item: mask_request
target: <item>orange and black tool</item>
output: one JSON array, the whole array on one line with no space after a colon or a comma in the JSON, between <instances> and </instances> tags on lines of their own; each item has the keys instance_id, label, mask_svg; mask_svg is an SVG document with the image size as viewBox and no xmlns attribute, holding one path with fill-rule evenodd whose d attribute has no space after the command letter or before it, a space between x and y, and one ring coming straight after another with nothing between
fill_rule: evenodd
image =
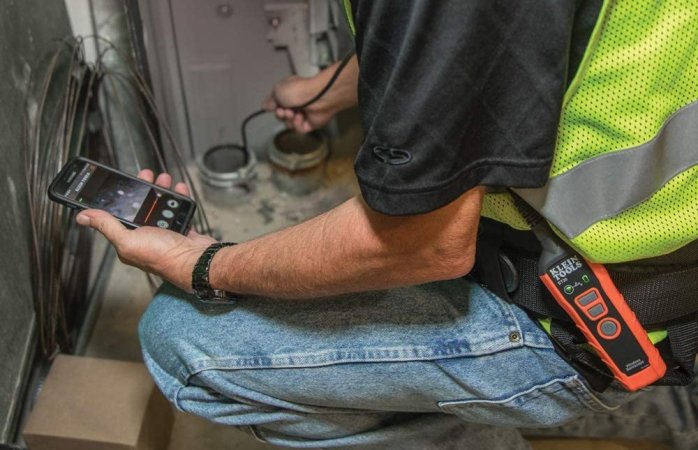
<instances>
[{"instance_id":1,"label":"orange and black tool","mask_svg":"<svg viewBox=\"0 0 698 450\"><path fill-rule=\"evenodd\" d=\"M611 279L603 265L588 262L579 255L572 252L559 259L547 267L539 267L541 280L559 304L572 319L602 360L609 368L617 380L629 391L635 391L650 385L664 376L666 366L658 351L650 341L646 331L640 323Z\"/></svg>"},{"instance_id":2,"label":"orange and black tool","mask_svg":"<svg viewBox=\"0 0 698 450\"><path fill-rule=\"evenodd\" d=\"M667 367L658 351L649 339L647 333L617 288L603 265L589 262L559 239L539 214L526 204L522 205L523 200L515 196L517 206L527 220L542 245L542 253L539 262L539 277L558 303L566 312L619 382L629 391L635 391L650 385L664 376Z\"/></svg>"}]
</instances>

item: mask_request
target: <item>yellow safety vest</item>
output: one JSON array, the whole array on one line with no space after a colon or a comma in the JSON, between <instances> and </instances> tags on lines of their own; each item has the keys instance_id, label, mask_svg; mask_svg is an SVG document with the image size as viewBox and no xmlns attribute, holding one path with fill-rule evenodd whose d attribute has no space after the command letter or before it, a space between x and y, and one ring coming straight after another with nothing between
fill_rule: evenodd
<instances>
[{"instance_id":1,"label":"yellow safety vest","mask_svg":"<svg viewBox=\"0 0 698 450\"><path fill-rule=\"evenodd\" d=\"M698 239L698 0L606 0L579 68L565 95L549 182L540 189L517 189L517 193L542 214L560 236L590 260L603 263L625 262L668 254ZM516 229L526 229L527 225L515 207L509 194L487 194L481 215L509 224Z\"/></svg>"}]
</instances>

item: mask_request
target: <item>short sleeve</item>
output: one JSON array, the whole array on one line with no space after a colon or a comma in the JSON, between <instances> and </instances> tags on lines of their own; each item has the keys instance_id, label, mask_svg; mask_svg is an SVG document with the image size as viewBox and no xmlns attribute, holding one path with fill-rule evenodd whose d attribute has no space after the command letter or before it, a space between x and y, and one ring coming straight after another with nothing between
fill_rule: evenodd
<instances>
[{"instance_id":1,"label":"short sleeve","mask_svg":"<svg viewBox=\"0 0 698 450\"><path fill-rule=\"evenodd\" d=\"M525 0L507 1L485 0L399 0L354 0L353 7L359 68L359 104L365 136L355 163L355 168L364 199L375 210L392 215L420 214L444 206L477 185L505 187L538 187L546 182L552 158L566 80L569 48L575 10L575 0Z\"/></svg>"}]
</instances>

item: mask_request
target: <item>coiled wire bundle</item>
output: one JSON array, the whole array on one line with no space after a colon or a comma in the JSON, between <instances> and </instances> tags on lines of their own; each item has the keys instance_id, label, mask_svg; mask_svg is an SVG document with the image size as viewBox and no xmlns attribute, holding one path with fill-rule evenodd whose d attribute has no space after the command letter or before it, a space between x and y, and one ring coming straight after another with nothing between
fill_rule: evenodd
<instances>
[{"instance_id":1,"label":"coiled wire bundle","mask_svg":"<svg viewBox=\"0 0 698 450\"><path fill-rule=\"evenodd\" d=\"M46 356L60 349L69 352L75 347L78 329L85 317L95 289L94 282L88 287L88 281L99 277L88 276L92 262L92 233L75 225L72 211L47 199L47 189L53 178L71 157L79 155L102 161L114 167L122 167L127 164L140 170L144 162L157 171L169 171L188 185L196 202L198 195L186 167L182 152L157 107L153 95L129 54L118 49L109 41L97 36L64 39L56 44L55 50L36 64L27 86L24 150L31 233L33 299L36 317L39 350ZM199 201L193 228L202 233L210 232L209 222ZM85 59L84 43L88 38L97 40L101 49L94 62ZM96 271L103 271L114 255L109 245L101 257ZM166 160L161 135L170 149L170 160ZM119 60L119 65L109 64L109 60ZM149 277L152 287L157 282Z\"/></svg>"}]
</instances>

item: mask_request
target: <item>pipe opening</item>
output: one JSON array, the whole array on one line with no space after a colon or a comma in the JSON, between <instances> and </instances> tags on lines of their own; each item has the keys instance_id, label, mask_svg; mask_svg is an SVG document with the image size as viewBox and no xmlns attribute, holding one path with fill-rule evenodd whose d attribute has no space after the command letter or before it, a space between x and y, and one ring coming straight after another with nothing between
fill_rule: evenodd
<instances>
[{"instance_id":1,"label":"pipe opening","mask_svg":"<svg viewBox=\"0 0 698 450\"><path fill-rule=\"evenodd\" d=\"M289 130L284 130L275 136L274 140L274 144L277 150L285 154L297 154L304 155L318 150L322 143L322 139L315 133L302 134Z\"/></svg>"},{"instance_id":2,"label":"pipe opening","mask_svg":"<svg viewBox=\"0 0 698 450\"><path fill-rule=\"evenodd\" d=\"M249 160L248 152L240 146L234 145L221 145L210 149L203 155L203 164L206 169L212 172L221 174L226 173L235 172L246 166Z\"/></svg>"}]
</instances>

